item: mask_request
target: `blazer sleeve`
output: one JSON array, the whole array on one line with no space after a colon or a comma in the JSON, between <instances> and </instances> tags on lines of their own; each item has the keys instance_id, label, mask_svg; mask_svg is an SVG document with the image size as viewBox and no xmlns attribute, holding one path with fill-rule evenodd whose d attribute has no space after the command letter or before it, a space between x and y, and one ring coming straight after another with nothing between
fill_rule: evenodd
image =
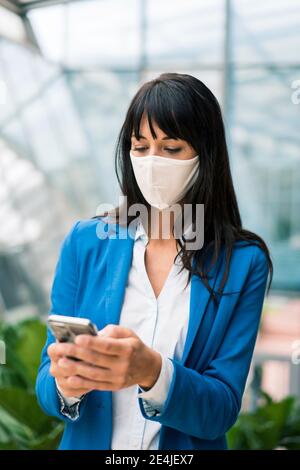
<instances>
[{"instance_id":1,"label":"blazer sleeve","mask_svg":"<svg viewBox=\"0 0 300 470\"><path fill-rule=\"evenodd\" d=\"M258 332L269 269L265 253L259 247L255 247L250 270L244 289L238 300L223 341L216 354L202 373L183 365L178 361L172 358L174 372L168 395L163 408L159 414L149 417L144 410L143 401L139 398L140 409L145 418L155 421L189 435L204 439L213 440L223 435L230 429L237 419L241 406L242 398Z\"/></svg>"},{"instance_id":2,"label":"blazer sleeve","mask_svg":"<svg viewBox=\"0 0 300 470\"><path fill-rule=\"evenodd\" d=\"M77 261L75 240L77 227L80 221L77 221L65 237L61 245L58 259L55 270L50 297L51 305L49 313L52 313L71 316L75 315L74 308L78 283L77 268ZM61 402L56 385L55 378L49 373L50 365L50 359L47 353L47 349L50 344L56 341L55 337L47 326L47 339L42 351L40 364L37 375L35 388L38 402L45 413L67 422L75 420L71 418L61 413ZM80 409L85 405L85 396L80 403ZM79 413L76 420L81 418Z\"/></svg>"}]
</instances>

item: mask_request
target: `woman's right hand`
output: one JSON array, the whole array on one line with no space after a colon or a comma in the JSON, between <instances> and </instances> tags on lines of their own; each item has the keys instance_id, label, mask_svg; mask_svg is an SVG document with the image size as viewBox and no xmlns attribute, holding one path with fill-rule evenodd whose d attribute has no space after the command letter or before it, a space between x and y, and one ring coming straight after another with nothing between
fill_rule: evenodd
<instances>
[{"instance_id":1,"label":"woman's right hand","mask_svg":"<svg viewBox=\"0 0 300 470\"><path fill-rule=\"evenodd\" d=\"M93 390L89 388L77 388L73 386L70 386L69 381L68 382L69 377L66 373L63 363L64 358L69 355L70 343L62 343L58 342L50 344L47 350L51 363L49 373L54 377L59 388L65 397L77 397L79 398L83 395ZM78 348L78 346L72 344L71 348ZM70 357L67 358L70 360Z\"/></svg>"}]
</instances>

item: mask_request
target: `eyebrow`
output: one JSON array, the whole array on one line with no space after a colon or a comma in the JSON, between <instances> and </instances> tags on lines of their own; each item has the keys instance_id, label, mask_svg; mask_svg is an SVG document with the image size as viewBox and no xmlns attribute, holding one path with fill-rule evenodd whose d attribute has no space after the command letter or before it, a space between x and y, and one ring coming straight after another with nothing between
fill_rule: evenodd
<instances>
[{"instance_id":1,"label":"eyebrow","mask_svg":"<svg viewBox=\"0 0 300 470\"><path fill-rule=\"evenodd\" d=\"M163 137L161 140L177 140L179 139L172 138L168 136ZM147 138L143 136L141 135L140 134L140 139L138 139L136 140L145 139ZM133 134L132 133L132 137L136 137L135 138L137 137Z\"/></svg>"}]
</instances>

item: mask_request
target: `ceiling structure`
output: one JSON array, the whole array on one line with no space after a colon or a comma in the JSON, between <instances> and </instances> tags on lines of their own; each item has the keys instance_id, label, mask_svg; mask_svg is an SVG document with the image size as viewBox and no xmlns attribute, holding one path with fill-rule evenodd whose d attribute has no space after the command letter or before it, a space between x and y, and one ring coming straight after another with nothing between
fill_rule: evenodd
<instances>
[{"instance_id":1,"label":"ceiling structure","mask_svg":"<svg viewBox=\"0 0 300 470\"><path fill-rule=\"evenodd\" d=\"M9 39L21 44L33 47L36 49L40 50L39 45L27 16L28 12L36 9L58 4L65 4L70 3L70 0L0 0L0 37Z\"/></svg>"},{"instance_id":2,"label":"ceiling structure","mask_svg":"<svg viewBox=\"0 0 300 470\"><path fill-rule=\"evenodd\" d=\"M64 0L0 0L0 5L1 5L6 8L21 16L31 9L36 8L43 7L47 5L55 4L60 3L69 3L68 1Z\"/></svg>"}]
</instances>

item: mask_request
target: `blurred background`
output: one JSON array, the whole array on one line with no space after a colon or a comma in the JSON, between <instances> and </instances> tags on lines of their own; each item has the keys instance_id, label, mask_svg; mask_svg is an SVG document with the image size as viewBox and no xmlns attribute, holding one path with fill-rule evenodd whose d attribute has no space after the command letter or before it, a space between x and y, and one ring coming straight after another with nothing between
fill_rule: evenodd
<instances>
[{"instance_id":1,"label":"blurred background","mask_svg":"<svg viewBox=\"0 0 300 470\"><path fill-rule=\"evenodd\" d=\"M286 446L282 434L293 433L289 441L300 447L300 412L295 407L300 397L300 90L300 31L300 0L162 0L80 0L76 1L20 0L0 0L0 316L4 330L3 337L13 335L13 324L29 325L27 319L34 316L44 321L49 307L49 295L60 242L76 219L94 217L98 205L103 202L119 203L119 191L113 160L116 140L131 98L143 82L165 71L188 73L200 79L215 93L222 107L234 181L244 226L262 236L270 248L274 264L274 279L272 289L265 301L261 326L243 404L246 423L238 422L231 446ZM277 441L263 442L264 437L277 425ZM290 424L290 415L297 416L298 422ZM253 413L259 413L253 425ZM267 416L272 422L266 428ZM26 332L33 341L36 336ZM263 393L264 405L259 405Z\"/></svg>"}]
</instances>

